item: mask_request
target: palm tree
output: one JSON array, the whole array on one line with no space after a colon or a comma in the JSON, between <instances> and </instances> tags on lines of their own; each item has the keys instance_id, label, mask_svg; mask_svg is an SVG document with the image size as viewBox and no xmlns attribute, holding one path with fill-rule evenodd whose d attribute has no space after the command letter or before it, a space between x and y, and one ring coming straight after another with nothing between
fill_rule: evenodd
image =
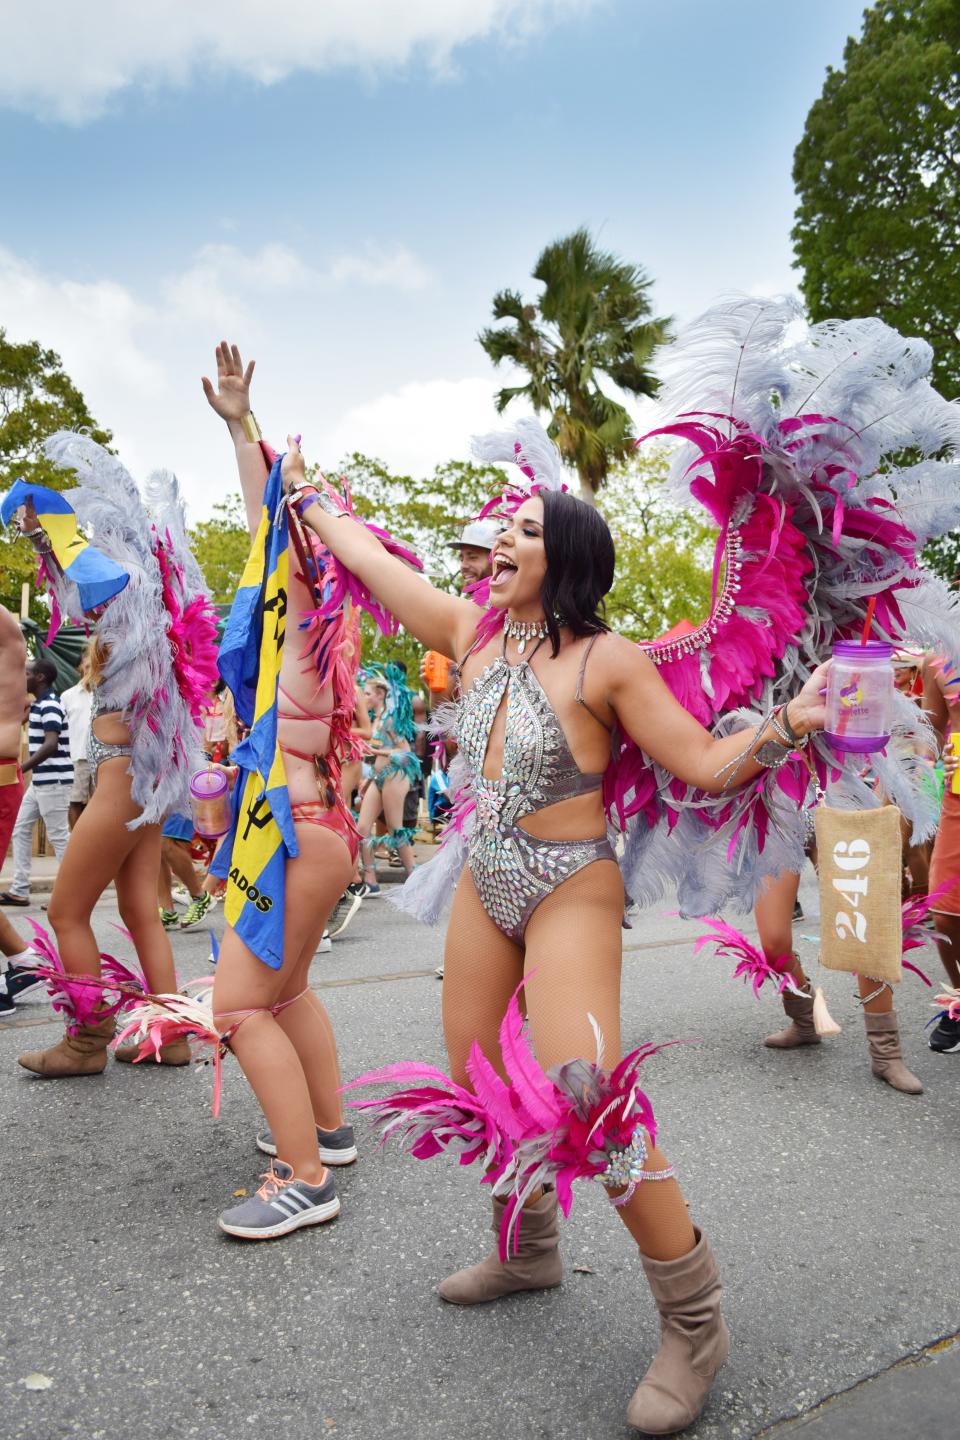
<instances>
[{"instance_id":1,"label":"palm tree","mask_svg":"<svg viewBox=\"0 0 960 1440\"><path fill-rule=\"evenodd\" d=\"M527 384L500 389L494 403L501 414L515 397L524 396L538 412L550 411L549 431L567 462L578 471L583 498L593 501L612 463L626 458L634 440L629 412L601 389L601 376L633 395L653 396L657 381L648 366L653 352L669 335L669 319L652 317L648 293L652 282L643 269L598 249L588 231L584 227L544 248L532 273L545 287L537 303L525 303L519 293L504 289L493 298L494 320L514 322L504 327L486 329L477 338L496 366L505 360L529 372Z\"/></svg>"}]
</instances>

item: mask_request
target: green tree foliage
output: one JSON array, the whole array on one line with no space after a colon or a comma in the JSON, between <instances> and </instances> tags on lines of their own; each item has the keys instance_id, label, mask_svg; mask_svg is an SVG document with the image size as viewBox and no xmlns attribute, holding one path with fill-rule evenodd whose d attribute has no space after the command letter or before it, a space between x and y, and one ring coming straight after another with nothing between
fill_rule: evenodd
<instances>
[{"instance_id":1,"label":"green tree foliage","mask_svg":"<svg viewBox=\"0 0 960 1440\"><path fill-rule=\"evenodd\" d=\"M923 561L924 567L934 572L949 584L960 583L960 531L954 531L928 542L923 552Z\"/></svg>"},{"instance_id":2,"label":"green tree foliage","mask_svg":"<svg viewBox=\"0 0 960 1440\"><path fill-rule=\"evenodd\" d=\"M478 340L496 366L505 361L529 373L528 382L499 390L495 404L501 414L512 401L521 396L539 413L549 413L548 429L565 459L579 474L583 498L591 500L605 480L611 463L627 458L633 438L631 420L626 408L602 388L603 380L634 396L654 395L657 383L649 366L654 349L668 337L668 320L651 316L650 279L642 269L598 248L586 228L546 246L532 273L544 287L537 302L526 302L517 291L503 290L493 298L493 319L510 323L482 331Z\"/></svg>"},{"instance_id":3,"label":"green tree foliage","mask_svg":"<svg viewBox=\"0 0 960 1440\"><path fill-rule=\"evenodd\" d=\"M199 522L189 533L191 547L207 582L209 599L215 604L222 605L231 603L238 587L251 547L244 508L239 493L228 495L226 500L213 506L213 516L208 520Z\"/></svg>"},{"instance_id":4,"label":"green tree foliage","mask_svg":"<svg viewBox=\"0 0 960 1440\"><path fill-rule=\"evenodd\" d=\"M0 327L0 494L7 491L15 479L22 478L59 491L71 486L71 475L50 465L41 452L42 441L59 429L86 430L99 444L110 445L111 433L99 426L90 413L82 395L64 371L58 354L33 341L16 344L8 340L5 331ZM19 615L22 582L31 584L30 618L42 623L49 613L34 588L37 561L30 545L10 535L0 535L0 602Z\"/></svg>"},{"instance_id":5,"label":"green tree foliage","mask_svg":"<svg viewBox=\"0 0 960 1440\"><path fill-rule=\"evenodd\" d=\"M634 453L629 460L611 470L598 504L612 531L617 555L615 583L607 599L607 619L613 629L635 641L653 639L684 618L698 625L709 613L712 559L717 532L694 512L676 510L663 499L669 455L665 449L652 449Z\"/></svg>"},{"instance_id":6,"label":"green tree foliage","mask_svg":"<svg viewBox=\"0 0 960 1440\"><path fill-rule=\"evenodd\" d=\"M799 199L793 238L805 298L813 320L877 315L905 334L925 337L935 348L935 384L950 398L960 393L960 143L960 7L955 0L883 0L865 12L862 37L848 40L841 70L828 70L822 93L809 112L803 137L795 152L794 179Z\"/></svg>"}]
</instances>

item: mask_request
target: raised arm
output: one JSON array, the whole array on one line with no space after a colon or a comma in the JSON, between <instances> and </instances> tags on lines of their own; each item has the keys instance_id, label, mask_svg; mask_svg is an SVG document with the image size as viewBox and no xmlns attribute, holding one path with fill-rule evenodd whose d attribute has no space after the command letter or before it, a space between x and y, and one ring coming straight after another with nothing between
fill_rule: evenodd
<instances>
[{"instance_id":1,"label":"raised arm","mask_svg":"<svg viewBox=\"0 0 960 1440\"><path fill-rule=\"evenodd\" d=\"M631 643L613 635L602 650L603 669L598 679L605 680L609 704L625 731L649 756L685 783L709 793L720 794L726 784L740 784L756 776L764 767L751 758L756 751L779 738L769 722L755 739L746 730L717 740L677 702L652 662ZM829 665L820 665L800 692L786 705L786 720L798 740L811 731L824 728L825 709L822 697ZM748 745L750 754L738 769L735 764ZM736 769L735 779L727 768Z\"/></svg>"},{"instance_id":2,"label":"raised arm","mask_svg":"<svg viewBox=\"0 0 960 1440\"><path fill-rule=\"evenodd\" d=\"M338 510L321 483L307 482L302 454L295 439L288 437L288 449L283 462L284 487L296 486L302 521L346 568L352 572L420 643L453 659L461 657L473 641L480 613L475 604L437 589L388 551L371 532ZM324 508L320 500L312 498L322 494L333 513Z\"/></svg>"},{"instance_id":3,"label":"raised arm","mask_svg":"<svg viewBox=\"0 0 960 1440\"><path fill-rule=\"evenodd\" d=\"M225 421L235 448L241 487L251 539L255 536L260 523L263 493L269 470L259 443L248 436L243 426L244 417L250 415L250 384L255 366L253 360L244 368L238 347L223 341L216 348L217 388L205 375L202 379L204 393L213 410Z\"/></svg>"}]
</instances>

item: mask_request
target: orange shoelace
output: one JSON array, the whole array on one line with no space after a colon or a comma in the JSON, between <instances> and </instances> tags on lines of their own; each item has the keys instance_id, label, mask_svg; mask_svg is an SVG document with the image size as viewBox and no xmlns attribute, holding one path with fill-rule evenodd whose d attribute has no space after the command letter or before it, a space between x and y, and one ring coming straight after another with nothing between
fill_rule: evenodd
<instances>
[{"instance_id":1,"label":"orange shoelace","mask_svg":"<svg viewBox=\"0 0 960 1440\"><path fill-rule=\"evenodd\" d=\"M257 1197L269 1202L284 1188L292 1183L294 1176L286 1179L279 1175L272 1167L260 1177L264 1183L256 1190Z\"/></svg>"}]
</instances>

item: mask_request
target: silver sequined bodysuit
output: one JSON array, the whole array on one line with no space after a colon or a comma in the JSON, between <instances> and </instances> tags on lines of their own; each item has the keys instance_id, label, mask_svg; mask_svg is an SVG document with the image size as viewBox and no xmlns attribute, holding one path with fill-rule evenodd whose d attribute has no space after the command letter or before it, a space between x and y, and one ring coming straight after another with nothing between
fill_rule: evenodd
<instances>
[{"instance_id":1,"label":"silver sequined bodysuit","mask_svg":"<svg viewBox=\"0 0 960 1440\"><path fill-rule=\"evenodd\" d=\"M129 757L132 753L132 746L112 744L101 740L94 733L94 722L100 713L116 713L116 707L106 710L101 709L99 690L95 688L91 691L92 697L88 746L88 757L95 775L100 765L107 759Z\"/></svg>"},{"instance_id":2,"label":"silver sequined bodysuit","mask_svg":"<svg viewBox=\"0 0 960 1440\"><path fill-rule=\"evenodd\" d=\"M477 893L487 913L510 939L521 945L532 912L559 884L596 860L616 858L608 839L548 840L530 834L518 824L521 818L568 798L597 791L602 783L602 773L583 773L576 763L556 714L527 660L510 666L502 652L477 678L461 698L456 730L457 742L475 778L476 822L469 841L469 867ZM502 772L496 780L482 774L491 731L506 690L507 695ZM585 652L575 697L582 705L582 679L592 640Z\"/></svg>"}]
</instances>

